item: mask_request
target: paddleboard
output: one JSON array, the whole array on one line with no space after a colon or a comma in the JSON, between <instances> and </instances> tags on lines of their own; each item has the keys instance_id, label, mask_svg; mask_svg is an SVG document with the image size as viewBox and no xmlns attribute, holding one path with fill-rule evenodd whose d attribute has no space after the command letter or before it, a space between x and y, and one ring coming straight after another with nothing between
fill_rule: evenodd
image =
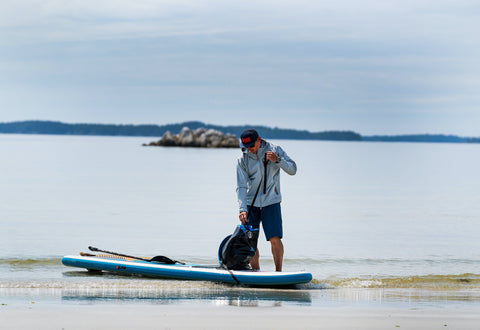
<instances>
[{"instance_id":1,"label":"paddleboard","mask_svg":"<svg viewBox=\"0 0 480 330\"><path fill-rule=\"evenodd\" d=\"M227 270L217 266L210 266L195 264L165 264L112 255L96 255L85 254L76 256L72 255L62 257L62 263L67 266L73 267L84 268L91 271L103 271L121 274L126 274L141 275L168 279L191 280L198 280L219 282L252 286L286 286L310 282L312 279L312 274L307 272L277 272L263 271L241 270Z\"/></svg>"}]
</instances>

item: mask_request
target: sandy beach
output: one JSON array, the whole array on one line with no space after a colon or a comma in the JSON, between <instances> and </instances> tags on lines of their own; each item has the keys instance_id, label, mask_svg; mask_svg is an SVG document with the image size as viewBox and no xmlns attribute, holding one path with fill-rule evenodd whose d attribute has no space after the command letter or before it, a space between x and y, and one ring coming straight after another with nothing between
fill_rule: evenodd
<instances>
[{"instance_id":1,"label":"sandy beach","mask_svg":"<svg viewBox=\"0 0 480 330\"><path fill-rule=\"evenodd\" d=\"M275 328L284 329L478 329L480 322L480 314L478 309L463 308L455 310L442 308L427 310L421 310L381 308L304 308L266 307L204 306L146 306L88 306L83 305L69 306L37 306L33 303L32 306L0 306L0 329L150 329L271 329Z\"/></svg>"}]
</instances>

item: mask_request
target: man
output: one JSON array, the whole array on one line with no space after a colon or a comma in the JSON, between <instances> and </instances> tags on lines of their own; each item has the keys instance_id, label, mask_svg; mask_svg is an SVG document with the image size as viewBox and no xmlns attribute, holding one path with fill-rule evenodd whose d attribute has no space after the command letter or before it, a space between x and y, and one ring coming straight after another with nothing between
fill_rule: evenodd
<instances>
[{"instance_id":1,"label":"man","mask_svg":"<svg viewBox=\"0 0 480 330\"><path fill-rule=\"evenodd\" d=\"M274 260L276 271L282 271L282 267L284 250L282 241L283 233L280 203L281 199L280 186L280 169L291 175L295 175L297 170L296 164L285 152L281 147L272 144L262 139L255 129L247 129L241 134L242 156L238 159L237 168L237 194L239 205L239 219L244 224L248 222L253 228L259 228L261 222L267 241L271 242L271 249ZM252 269L260 270L258 249L250 262ZM258 194L253 206L251 205L258 188ZM246 219L250 208L252 208L250 219Z\"/></svg>"}]
</instances>

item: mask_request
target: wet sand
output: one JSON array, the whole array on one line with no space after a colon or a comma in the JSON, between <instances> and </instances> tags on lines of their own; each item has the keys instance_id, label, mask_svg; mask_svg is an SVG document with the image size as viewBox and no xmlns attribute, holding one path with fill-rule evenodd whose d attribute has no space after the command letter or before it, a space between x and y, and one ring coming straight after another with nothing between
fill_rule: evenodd
<instances>
[{"instance_id":1,"label":"wet sand","mask_svg":"<svg viewBox=\"0 0 480 330\"><path fill-rule=\"evenodd\" d=\"M446 329L478 329L480 322L479 308L462 308L450 309L438 308L417 310L400 308L356 308L346 307L340 308L284 307L274 307L196 306L155 305L143 306L121 305L112 306L92 305L55 305L37 306L33 303L32 306L4 305L0 307L0 329L151 329L268 329L272 328L287 329Z\"/></svg>"}]
</instances>

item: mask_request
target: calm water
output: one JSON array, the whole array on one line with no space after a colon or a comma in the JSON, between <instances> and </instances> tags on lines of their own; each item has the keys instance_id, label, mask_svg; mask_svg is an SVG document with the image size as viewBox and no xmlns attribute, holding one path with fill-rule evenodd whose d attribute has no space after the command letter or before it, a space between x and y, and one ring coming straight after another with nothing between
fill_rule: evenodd
<instances>
[{"instance_id":1,"label":"calm water","mask_svg":"<svg viewBox=\"0 0 480 330\"><path fill-rule=\"evenodd\" d=\"M235 190L235 163L241 151L148 147L140 146L153 138L49 136L35 135L0 135L0 299L19 302L32 296L56 303L101 302L145 302L179 303L191 301L220 304L256 305L281 303L316 305L358 302L381 304L395 303L440 305L445 304L480 304L480 178L478 171L480 160L480 144L362 143L276 140L297 163L299 170L293 178L283 173L282 179L285 257L285 270L309 270L314 276L314 282L296 290L264 290L232 287L214 283L158 280L107 275L91 277L80 270L61 266L60 256L86 251L89 245L113 251L142 256L166 255L186 262L216 263L218 245L237 225L238 213ZM260 246L262 269L274 270L268 244L261 236Z\"/></svg>"}]
</instances>

